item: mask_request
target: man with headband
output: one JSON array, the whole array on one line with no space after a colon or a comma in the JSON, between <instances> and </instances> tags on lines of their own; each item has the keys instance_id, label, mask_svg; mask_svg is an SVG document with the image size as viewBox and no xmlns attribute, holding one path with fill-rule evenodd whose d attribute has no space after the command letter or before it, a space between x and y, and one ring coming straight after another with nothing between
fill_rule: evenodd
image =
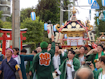
<instances>
[{"instance_id":1,"label":"man with headband","mask_svg":"<svg viewBox=\"0 0 105 79\"><path fill-rule=\"evenodd\" d=\"M24 79L22 78L22 74L19 66L16 61L17 60L15 60L12 58L13 50L9 48L7 48L6 51L6 59L3 60L1 65L0 68L0 75L3 71L4 75L4 79L16 79L15 72L18 71L20 78L20 79Z\"/></svg>"}]
</instances>

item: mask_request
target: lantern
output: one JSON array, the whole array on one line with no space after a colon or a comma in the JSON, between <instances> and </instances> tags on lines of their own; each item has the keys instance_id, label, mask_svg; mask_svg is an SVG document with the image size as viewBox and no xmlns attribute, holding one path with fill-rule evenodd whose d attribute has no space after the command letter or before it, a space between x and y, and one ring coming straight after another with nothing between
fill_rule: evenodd
<instances>
[{"instance_id":1,"label":"lantern","mask_svg":"<svg viewBox=\"0 0 105 79\"><path fill-rule=\"evenodd\" d=\"M47 25L49 24L45 23L44 24L44 30L47 31Z\"/></svg>"},{"instance_id":2,"label":"lantern","mask_svg":"<svg viewBox=\"0 0 105 79\"><path fill-rule=\"evenodd\" d=\"M88 3L91 4L92 4L92 0L88 0Z\"/></svg>"},{"instance_id":3,"label":"lantern","mask_svg":"<svg viewBox=\"0 0 105 79\"><path fill-rule=\"evenodd\" d=\"M31 12L31 18L33 21L36 20L36 16L35 12Z\"/></svg>"},{"instance_id":4,"label":"lantern","mask_svg":"<svg viewBox=\"0 0 105 79\"><path fill-rule=\"evenodd\" d=\"M102 6L105 6L105 0L102 0Z\"/></svg>"},{"instance_id":5,"label":"lantern","mask_svg":"<svg viewBox=\"0 0 105 79\"><path fill-rule=\"evenodd\" d=\"M97 10L96 15L96 17L99 17L99 12Z\"/></svg>"},{"instance_id":6,"label":"lantern","mask_svg":"<svg viewBox=\"0 0 105 79\"><path fill-rule=\"evenodd\" d=\"M53 31L57 31L56 26L57 25L54 25L53 30Z\"/></svg>"},{"instance_id":7,"label":"lantern","mask_svg":"<svg viewBox=\"0 0 105 79\"><path fill-rule=\"evenodd\" d=\"M65 33L64 38L67 39L67 34L66 35Z\"/></svg>"},{"instance_id":8,"label":"lantern","mask_svg":"<svg viewBox=\"0 0 105 79\"><path fill-rule=\"evenodd\" d=\"M97 10L96 15L97 19L97 23L99 26L99 21L98 16L99 18L99 12Z\"/></svg>"}]
</instances>

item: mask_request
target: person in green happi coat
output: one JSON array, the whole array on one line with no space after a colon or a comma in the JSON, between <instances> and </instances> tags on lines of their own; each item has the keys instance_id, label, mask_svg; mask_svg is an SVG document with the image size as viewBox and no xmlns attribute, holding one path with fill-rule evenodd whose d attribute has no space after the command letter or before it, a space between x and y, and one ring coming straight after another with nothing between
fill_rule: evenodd
<instances>
[{"instance_id":1,"label":"person in green happi coat","mask_svg":"<svg viewBox=\"0 0 105 79\"><path fill-rule=\"evenodd\" d=\"M89 52L88 52L86 56L87 60L88 61L92 61L92 63L94 64L94 68L95 66L94 60L96 59L100 59L98 58L105 55L103 51L103 46L100 44L99 44L96 49L93 49Z\"/></svg>"},{"instance_id":2,"label":"person in green happi coat","mask_svg":"<svg viewBox=\"0 0 105 79\"><path fill-rule=\"evenodd\" d=\"M54 37L52 34L52 41L51 50L47 51L48 47L48 43L46 42L42 42L40 45L40 46L42 50L41 52L37 54L33 60L33 63L32 68L34 71L35 72L36 70L36 79L53 79L52 74L52 61L51 63L52 59L53 55L54 57L55 51L55 46Z\"/></svg>"},{"instance_id":3,"label":"person in green happi coat","mask_svg":"<svg viewBox=\"0 0 105 79\"><path fill-rule=\"evenodd\" d=\"M80 63L81 66L85 64L85 58L86 56L85 51L85 47L83 46L81 46L79 50L79 54L75 54L75 57L79 59Z\"/></svg>"},{"instance_id":4,"label":"person in green happi coat","mask_svg":"<svg viewBox=\"0 0 105 79\"><path fill-rule=\"evenodd\" d=\"M94 79L105 79L105 56L101 56L99 59L99 64L101 68L96 71L94 69L94 65L92 64L91 63L90 67L93 71L94 75Z\"/></svg>"},{"instance_id":5,"label":"person in green happi coat","mask_svg":"<svg viewBox=\"0 0 105 79\"><path fill-rule=\"evenodd\" d=\"M31 67L32 69L32 61L28 61L26 67L26 75L28 76L29 74L30 78L31 79L33 79L33 73L34 73L33 71L31 76L29 71ZM34 49L31 54L34 55L34 58L37 53L36 49L35 51Z\"/></svg>"},{"instance_id":6,"label":"person in green happi coat","mask_svg":"<svg viewBox=\"0 0 105 79\"><path fill-rule=\"evenodd\" d=\"M80 63L78 59L76 58L75 57L75 52L73 50L69 50L68 53L68 58L66 59L65 60L60 67L59 70L61 73L60 79L74 79L74 75L76 71L80 68ZM54 71L57 73L58 73L58 70Z\"/></svg>"},{"instance_id":7,"label":"person in green happi coat","mask_svg":"<svg viewBox=\"0 0 105 79\"><path fill-rule=\"evenodd\" d=\"M67 57L67 52L69 52L65 49L62 49L62 47L57 45L55 47L55 53L52 60L52 72L53 72L58 68L59 70L59 68L62 63ZM56 77L58 78L53 78L56 79L60 79L60 76Z\"/></svg>"}]
</instances>

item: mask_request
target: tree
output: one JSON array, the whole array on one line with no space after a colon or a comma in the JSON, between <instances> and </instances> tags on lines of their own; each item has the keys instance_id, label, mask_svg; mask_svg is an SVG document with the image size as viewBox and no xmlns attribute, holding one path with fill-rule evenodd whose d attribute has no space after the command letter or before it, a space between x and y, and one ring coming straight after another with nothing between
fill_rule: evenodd
<instances>
[{"instance_id":1,"label":"tree","mask_svg":"<svg viewBox=\"0 0 105 79\"><path fill-rule=\"evenodd\" d=\"M60 20L60 0L41 0L37 6L35 11L37 16L39 16L42 21L45 22L49 22L47 21L51 20L52 24L61 23L59 22ZM65 22L68 18L68 13L66 12L64 12L64 20ZM68 3L69 3L68 0L64 0L64 7L67 9ZM65 18L66 16L66 20ZM65 7L65 6L66 6L67 7Z\"/></svg>"},{"instance_id":2,"label":"tree","mask_svg":"<svg viewBox=\"0 0 105 79\"><path fill-rule=\"evenodd\" d=\"M30 15L32 11L35 11L35 9L29 8L25 8L27 9L22 9L20 12L21 16L20 14L20 22L23 22L26 18L30 18ZM6 21L11 22L12 22L12 14L11 16L6 18Z\"/></svg>"},{"instance_id":3,"label":"tree","mask_svg":"<svg viewBox=\"0 0 105 79\"><path fill-rule=\"evenodd\" d=\"M0 20L2 17L2 11L0 11Z\"/></svg>"},{"instance_id":4,"label":"tree","mask_svg":"<svg viewBox=\"0 0 105 79\"><path fill-rule=\"evenodd\" d=\"M3 26L3 21L1 20L2 16L2 11L0 11L0 28L4 27Z\"/></svg>"},{"instance_id":5,"label":"tree","mask_svg":"<svg viewBox=\"0 0 105 79\"><path fill-rule=\"evenodd\" d=\"M12 14L11 16L6 18L7 23L8 22L12 22Z\"/></svg>"},{"instance_id":6,"label":"tree","mask_svg":"<svg viewBox=\"0 0 105 79\"><path fill-rule=\"evenodd\" d=\"M39 16L38 18L37 16L35 21L33 21L29 18L26 18L21 25L21 28L27 28L27 32L23 35L27 38L26 41L23 41L29 43L34 43L35 45L43 41L43 36L44 26L43 28L44 23L40 20L39 22Z\"/></svg>"},{"instance_id":7,"label":"tree","mask_svg":"<svg viewBox=\"0 0 105 79\"><path fill-rule=\"evenodd\" d=\"M7 22L3 22L3 28L10 29L12 29L12 24L13 23L9 22L5 21Z\"/></svg>"},{"instance_id":8,"label":"tree","mask_svg":"<svg viewBox=\"0 0 105 79\"><path fill-rule=\"evenodd\" d=\"M30 15L32 11L35 11L35 9L29 8L25 8L27 9L22 9L20 13L21 13L20 20L20 22L23 22L26 18L30 18Z\"/></svg>"},{"instance_id":9,"label":"tree","mask_svg":"<svg viewBox=\"0 0 105 79\"><path fill-rule=\"evenodd\" d=\"M105 22L101 20L99 20L99 25L97 25L97 17L95 17L95 21L96 29L96 35L99 36L100 32L105 32L105 25L104 27L105 23ZM105 7L102 6L101 0L97 0L98 3L100 7L100 9L95 11L100 11L105 9ZM101 14L101 13L102 12L98 13Z\"/></svg>"}]
</instances>

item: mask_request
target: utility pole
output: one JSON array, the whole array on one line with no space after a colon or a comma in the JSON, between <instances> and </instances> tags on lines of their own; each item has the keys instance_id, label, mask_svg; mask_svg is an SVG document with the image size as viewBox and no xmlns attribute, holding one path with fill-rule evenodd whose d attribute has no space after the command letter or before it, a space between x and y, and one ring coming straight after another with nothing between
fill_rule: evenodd
<instances>
[{"instance_id":1,"label":"utility pole","mask_svg":"<svg viewBox=\"0 0 105 79\"><path fill-rule=\"evenodd\" d=\"M63 0L60 0L60 27L62 25L63 21L63 10L62 12L63 8Z\"/></svg>"},{"instance_id":2,"label":"utility pole","mask_svg":"<svg viewBox=\"0 0 105 79\"><path fill-rule=\"evenodd\" d=\"M19 47L20 37L20 0L12 0L12 47L18 47L19 49L20 45Z\"/></svg>"}]
</instances>

